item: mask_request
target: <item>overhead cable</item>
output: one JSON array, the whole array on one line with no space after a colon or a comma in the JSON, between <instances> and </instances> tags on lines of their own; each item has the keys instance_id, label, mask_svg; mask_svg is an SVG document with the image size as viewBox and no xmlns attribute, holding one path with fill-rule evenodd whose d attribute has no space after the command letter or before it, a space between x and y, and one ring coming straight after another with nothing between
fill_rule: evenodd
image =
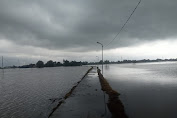
<instances>
[{"instance_id":1,"label":"overhead cable","mask_svg":"<svg viewBox=\"0 0 177 118\"><path fill-rule=\"evenodd\" d=\"M118 32L115 36L105 47L106 47L112 43L118 36L121 32L130 19L139 5L141 2L141 0L140 0L130 15L126 21Z\"/></svg>"}]
</instances>

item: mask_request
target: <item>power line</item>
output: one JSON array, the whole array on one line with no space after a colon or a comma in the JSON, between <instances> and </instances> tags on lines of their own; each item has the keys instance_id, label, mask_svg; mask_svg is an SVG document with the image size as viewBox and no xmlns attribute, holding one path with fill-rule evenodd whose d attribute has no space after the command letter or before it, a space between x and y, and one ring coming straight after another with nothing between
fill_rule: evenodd
<instances>
[{"instance_id":1,"label":"power line","mask_svg":"<svg viewBox=\"0 0 177 118\"><path fill-rule=\"evenodd\" d=\"M128 18L119 31L116 35L105 47L106 47L112 43L117 37L121 32L130 19L131 17L134 13L137 8L141 2L141 0L140 0L132 12Z\"/></svg>"}]
</instances>

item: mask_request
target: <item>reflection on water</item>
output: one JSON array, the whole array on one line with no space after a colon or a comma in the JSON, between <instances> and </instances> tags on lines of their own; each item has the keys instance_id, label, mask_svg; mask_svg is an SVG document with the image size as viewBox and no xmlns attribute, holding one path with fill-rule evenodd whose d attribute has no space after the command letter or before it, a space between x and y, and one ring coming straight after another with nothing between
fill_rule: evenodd
<instances>
[{"instance_id":1,"label":"reflection on water","mask_svg":"<svg viewBox=\"0 0 177 118\"><path fill-rule=\"evenodd\" d=\"M80 79L85 73L88 69L90 67L61 67L57 68L43 68L39 69L35 68L31 69L6 69L0 73L0 118L47 118L47 116L51 110L56 104L59 99L64 96L65 93L68 92L75 83L80 80ZM56 100L55 102L51 101L52 99Z\"/></svg>"},{"instance_id":2,"label":"reflection on water","mask_svg":"<svg viewBox=\"0 0 177 118\"><path fill-rule=\"evenodd\" d=\"M104 67L106 67L103 69L108 70L109 70L109 65L107 63Z\"/></svg>"},{"instance_id":3,"label":"reflection on water","mask_svg":"<svg viewBox=\"0 0 177 118\"><path fill-rule=\"evenodd\" d=\"M1 74L0 78L3 79L4 79L4 69L1 69Z\"/></svg>"},{"instance_id":4,"label":"reflection on water","mask_svg":"<svg viewBox=\"0 0 177 118\"><path fill-rule=\"evenodd\" d=\"M145 63L137 64L139 63L135 64L125 64L109 65L109 69L105 69L104 74L106 75L104 75L110 83L114 89L121 93L121 99L126 109L127 114L131 118L177 118L177 111L176 113L177 105L177 71L177 63Z\"/></svg>"}]
</instances>

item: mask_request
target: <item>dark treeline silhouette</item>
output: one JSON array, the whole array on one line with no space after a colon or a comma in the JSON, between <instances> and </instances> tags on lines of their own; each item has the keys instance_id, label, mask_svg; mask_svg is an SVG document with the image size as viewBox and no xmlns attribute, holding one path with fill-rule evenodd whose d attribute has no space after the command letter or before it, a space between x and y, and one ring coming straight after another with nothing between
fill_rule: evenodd
<instances>
[{"instance_id":1,"label":"dark treeline silhouette","mask_svg":"<svg viewBox=\"0 0 177 118\"><path fill-rule=\"evenodd\" d=\"M45 63L43 61L39 60L36 64L32 64L20 66L16 66L6 67L4 68L36 68L51 67L69 66L75 66L90 65L95 65L102 64L102 61L101 59L99 62L86 62L88 61L83 62L79 61L80 62L74 61L63 60L63 63L50 60ZM103 63L104 64L116 64L131 63L139 63L154 62L172 61L177 61L177 57L176 59L158 59L152 60L148 59L136 60L129 60L117 61L113 61L105 60Z\"/></svg>"},{"instance_id":2,"label":"dark treeline silhouette","mask_svg":"<svg viewBox=\"0 0 177 118\"><path fill-rule=\"evenodd\" d=\"M43 61L39 60L36 64L32 64L20 66L18 67L21 68L35 68L36 66L36 68L51 67L67 66L79 66L86 65L89 63L87 62L83 62L79 61L81 62L73 61L63 60L63 63L50 60L45 63ZM14 68L19 68L15 66L14 66L11 67Z\"/></svg>"},{"instance_id":3,"label":"dark treeline silhouette","mask_svg":"<svg viewBox=\"0 0 177 118\"><path fill-rule=\"evenodd\" d=\"M176 59L158 59L152 60L148 59L136 60L129 60L117 61L113 61L105 60L103 63L104 64L117 64L130 63L140 63L153 62L159 62L172 61L177 61L177 57ZM102 61L101 59L99 62L91 62L87 64L93 65L102 64Z\"/></svg>"}]
</instances>

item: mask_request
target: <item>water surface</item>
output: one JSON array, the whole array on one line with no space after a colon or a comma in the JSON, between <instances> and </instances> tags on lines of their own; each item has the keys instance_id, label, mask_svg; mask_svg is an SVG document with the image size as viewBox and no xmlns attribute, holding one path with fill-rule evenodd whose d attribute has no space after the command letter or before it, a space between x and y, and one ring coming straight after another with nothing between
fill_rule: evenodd
<instances>
[{"instance_id":1,"label":"water surface","mask_svg":"<svg viewBox=\"0 0 177 118\"><path fill-rule=\"evenodd\" d=\"M77 81L79 81L89 68L90 67L59 67L55 68L43 68L39 69L35 68L23 69L5 69L4 72L0 69L0 118L43 118L47 117L52 108L57 104L57 100L62 97L68 92ZM52 103L54 99L56 99L55 103Z\"/></svg>"},{"instance_id":2,"label":"water surface","mask_svg":"<svg viewBox=\"0 0 177 118\"><path fill-rule=\"evenodd\" d=\"M177 67L177 63L175 62L163 62L159 63L149 63L127 64L123 64L105 65L104 68L104 75L107 80L108 80L112 87L120 93L121 93L120 99L121 99L125 107L125 109L129 117L130 118L177 118Z\"/></svg>"}]
</instances>

